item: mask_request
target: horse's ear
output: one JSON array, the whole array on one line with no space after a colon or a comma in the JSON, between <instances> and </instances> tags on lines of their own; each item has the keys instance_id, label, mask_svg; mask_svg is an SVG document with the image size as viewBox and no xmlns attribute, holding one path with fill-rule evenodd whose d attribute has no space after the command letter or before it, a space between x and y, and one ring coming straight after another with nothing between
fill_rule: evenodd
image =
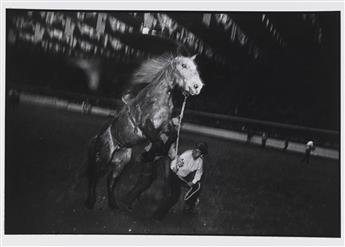
<instances>
[{"instance_id":1,"label":"horse's ear","mask_svg":"<svg viewBox=\"0 0 345 247\"><path fill-rule=\"evenodd\" d=\"M194 60L195 60L196 56L198 55L196 54L192 56L191 59Z\"/></svg>"}]
</instances>

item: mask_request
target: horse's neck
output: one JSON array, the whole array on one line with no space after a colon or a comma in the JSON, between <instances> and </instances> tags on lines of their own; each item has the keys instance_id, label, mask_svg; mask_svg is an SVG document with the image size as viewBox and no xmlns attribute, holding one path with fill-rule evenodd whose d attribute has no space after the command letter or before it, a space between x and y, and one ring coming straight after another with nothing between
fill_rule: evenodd
<instances>
[{"instance_id":1,"label":"horse's neck","mask_svg":"<svg viewBox=\"0 0 345 247\"><path fill-rule=\"evenodd\" d=\"M168 103L171 99L171 92L174 86L174 84L173 79L168 76L164 75L160 75L163 77L158 80L154 82L153 82L146 87L140 92L136 98L135 102L136 104L147 100L151 102L153 98L154 99L159 102L164 103L162 102L166 102Z\"/></svg>"},{"instance_id":2,"label":"horse's neck","mask_svg":"<svg viewBox=\"0 0 345 247\"><path fill-rule=\"evenodd\" d=\"M163 78L165 79L161 81L154 86L154 91L156 95L160 95L162 97L166 98L167 94L169 97L173 88L172 85L173 84L170 79L171 78Z\"/></svg>"}]
</instances>

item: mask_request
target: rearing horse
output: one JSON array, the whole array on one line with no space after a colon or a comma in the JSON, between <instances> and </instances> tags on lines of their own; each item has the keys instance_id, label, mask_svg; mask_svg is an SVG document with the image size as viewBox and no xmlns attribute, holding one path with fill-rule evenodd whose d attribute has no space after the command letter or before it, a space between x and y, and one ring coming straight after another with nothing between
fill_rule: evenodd
<instances>
[{"instance_id":1,"label":"rearing horse","mask_svg":"<svg viewBox=\"0 0 345 247\"><path fill-rule=\"evenodd\" d=\"M89 208L93 208L96 201L96 187L101 176L108 172L107 185L109 207L113 208L117 207L114 190L119 177L124 167L131 159L133 146L146 141L152 143L159 143L163 144L165 141L163 136L171 130L171 117L173 109L172 95L171 93L174 88L179 88L181 91L190 95L198 95L204 85L200 78L196 65L194 61L195 57L172 56L168 55L150 59L143 63L136 73L134 80L136 82L144 82L149 84L139 92L135 98L128 100L116 117L107 125L102 130L99 134L92 138L89 146L88 157L88 172L89 184L88 197L85 204Z\"/></svg>"}]
</instances>

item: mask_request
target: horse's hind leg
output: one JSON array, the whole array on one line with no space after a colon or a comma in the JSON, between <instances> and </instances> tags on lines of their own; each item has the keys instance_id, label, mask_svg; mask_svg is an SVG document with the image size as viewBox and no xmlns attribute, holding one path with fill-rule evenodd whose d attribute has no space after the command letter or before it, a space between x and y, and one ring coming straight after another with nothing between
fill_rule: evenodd
<instances>
[{"instance_id":1,"label":"horse's hind leg","mask_svg":"<svg viewBox=\"0 0 345 247\"><path fill-rule=\"evenodd\" d=\"M94 206L96 201L96 188L101 175L101 163L99 157L97 157L97 147L96 149L97 138L94 138L91 142L89 147L88 154L88 165L87 169L88 185L88 196L85 202L85 206L90 209L93 209Z\"/></svg>"},{"instance_id":2,"label":"horse's hind leg","mask_svg":"<svg viewBox=\"0 0 345 247\"><path fill-rule=\"evenodd\" d=\"M132 153L132 149L130 148L124 148L114 152L111 162L111 170L108 176L107 183L108 197L109 207L111 208L115 208L119 207L117 205L114 191L120 175L126 164L130 161Z\"/></svg>"},{"instance_id":3,"label":"horse's hind leg","mask_svg":"<svg viewBox=\"0 0 345 247\"><path fill-rule=\"evenodd\" d=\"M101 174L97 167L97 164L95 164L95 169L91 169L94 171L90 171L90 174L88 175L89 179L88 190L88 196L86 201L85 202L85 206L90 209L93 209L96 201L96 191L97 185L101 176Z\"/></svg>"}]
</instances>

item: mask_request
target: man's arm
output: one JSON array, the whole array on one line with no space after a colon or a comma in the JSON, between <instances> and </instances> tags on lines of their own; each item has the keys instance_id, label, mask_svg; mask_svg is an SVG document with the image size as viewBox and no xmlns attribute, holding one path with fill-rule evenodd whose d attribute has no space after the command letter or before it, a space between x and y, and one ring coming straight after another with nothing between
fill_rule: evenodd
<instances>
[{"instance_id":1,"label":"man's arm","mask_svg":"<svg viewBox=\"0 0 345 247\"><path fill-rule=\"evenodd\" d=\"M203 174L203 160L201 160L199 166L199 167L196 171L194 176L194 180L193 178L192 183L193 185L200 181L201 178Z\"/></svg>"},{"instance_id":2,"label":"man's arm","mask_svg":"<svg viewBox=\"0 0 345 247\"><path fill-rule=\"evenodd\" d=\"M169 151L169 157L174 157L173 158L173 161L171 163L171 170L173 170L176 174L176 170L177 171L179 167L183 166L184 164L183 158L180 157L185 157L183 156L187 153L185 152L180 155L181 156L177 155L176 157L176 151L174 145L172 145L172 147ZM172 153L171 156L170 156L170 152Z\"/></svg>"},{"instance_id":3,"label":"man's arm","mask_svg":"<svg viewBox=\"0 0 345 247\"><path fill-rule=\"evenodd\" d=\"M170 167L172 171L176 172L177 170L177 164L176 159L175 159L171 161Z\"/></svg>"}]
</instances>

